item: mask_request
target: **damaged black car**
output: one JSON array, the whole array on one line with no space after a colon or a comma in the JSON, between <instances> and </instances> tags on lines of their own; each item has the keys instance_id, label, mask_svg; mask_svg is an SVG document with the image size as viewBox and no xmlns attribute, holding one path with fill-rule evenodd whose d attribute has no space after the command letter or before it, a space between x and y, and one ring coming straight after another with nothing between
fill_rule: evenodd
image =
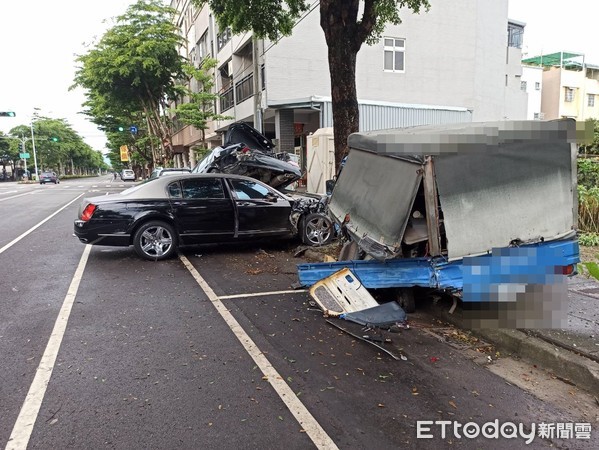
<instances>
[{"instance_id":1,"label":"damaged black car","mask_svg":"<svg viewBox=\"0 0 599 450\"><path fill-rule=\"evenodd\" d=\"M285 152L275 152L276 147L273 142L251 126L244 122L237 122L230 125L225 135L224 144L213 149L192 169L192 173L223 173L247 176L258 180L276 189L293 200L292 210L289 218L291 225L296 231L304 244L314 246L325 245L331 242L335 236L335 228L332 221L326 213L328 197L297 192L290 187L303 176L300 168L291 155Z\"/></svg>"}]
</instances>

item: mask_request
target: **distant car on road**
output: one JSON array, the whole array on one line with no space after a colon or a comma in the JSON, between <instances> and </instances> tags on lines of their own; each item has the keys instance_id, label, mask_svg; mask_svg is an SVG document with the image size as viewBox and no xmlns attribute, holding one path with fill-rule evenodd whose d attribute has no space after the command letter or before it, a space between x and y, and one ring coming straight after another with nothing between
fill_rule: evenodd
<instances>
[{"instance_id":1,"label":"distant car on road","mask_svg":"<svg viewBox=\"0 0 599 450\"><path fill-rule=\"evenodd\" d=\"M58 177L55 172L43 172L40 174L40 178L39 180L40 184L51 183L57 184L60 183Z\"/></svg>"},{"instance_id":2,"label":"distant car on road","mask_svg":"<svg viewBox=\"0 0 599 450\"><path fill-rule=\"evenodd\" d=\"M155 168L152 172L149 178L150 179L158 178L158 177L170 175L190 173L192 169L186 168Z\"/></svg>"},{"instance_id":3,"label":"distant car on road","mask_svg":"<svg viewBox=\"0 0 599 450\"><path fill-rule=\"evenodd\" d=\"M134 171L130 169L123 169L121 173L121 180L124 181L135 181L136 178L135 175Z\"/></svg>"},{"instance_id":4,"label":"distant car on road","mask_svg":"<svg viewBox=\"0 0 599 450\"><path fill-rule=\"evenodd\" d=\"M74 234L82 242L88 244L118 246L133 246L140 257L150 260L161 260L174 256L179 245L189 245L216 242L235 242L298 236L312 245L327 244L334 236L332 222L322 214L314 214L318 209L320 200L312 198L292 198L253 178L226 174L194 174L188 173L155 178L125 190L121 193L84 199L81 204L78 216L74 223Z\"/></svg>"}]
</instances>

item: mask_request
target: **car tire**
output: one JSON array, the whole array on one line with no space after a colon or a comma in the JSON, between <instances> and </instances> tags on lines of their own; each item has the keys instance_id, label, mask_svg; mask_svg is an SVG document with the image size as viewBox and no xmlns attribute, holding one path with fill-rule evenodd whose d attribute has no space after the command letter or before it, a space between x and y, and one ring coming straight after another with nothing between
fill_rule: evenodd
<instances>
[{"instance_id":1,"label":"car tire","mask_svg":"<svg viewBox=\"0 0 599 450\"><path fill-rule=\"evenodd\" d=\"M318 213L311 213L303 218L300 228L301 239L304 244L312 246L321 246L329 244L334 239L334 228L331 219L326 215Z\"/></svg>"},{"instance_id":2,"label":"car tire","mask_svg":"<svg viewBox=\"0 0 599 450\"><path fill-rule=\"evenodd\" d=\"M157 261L167 259L173 256L177 251L178 242L174 228L168 223L161 221L150 221L141 225L134 234L133 241L134 248L137 254L144 259Z\"/></svg>"},{"instance_id":3,"label":"car tire","mask_svg":"<svg viewBox=\"0 0 599 450\"><path fill-rule=\"evenodd\" d=\"M416 309L414 292L414 288L398 288L397 291L396 301L402 308L406 313L414 313Z\"/></svg>"}]
</instances>

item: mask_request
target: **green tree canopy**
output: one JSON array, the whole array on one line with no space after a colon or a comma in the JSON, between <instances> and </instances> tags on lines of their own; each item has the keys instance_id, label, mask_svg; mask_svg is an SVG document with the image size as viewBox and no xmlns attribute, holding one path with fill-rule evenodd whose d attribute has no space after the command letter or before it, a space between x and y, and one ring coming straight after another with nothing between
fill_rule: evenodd
<instances>
[{"instance_id":1,"label":"green tree canopy","mask_svg":"<svg viewBox=\"0 0 599 450\"><path fill-rule=\"evenodd\" d=\"M165 6L160 0L140 0L128 8L126 13L116 18L116 22L87 53L76 58L81 65L76 73L74 86L85 88L87 94L86 113L101 129L107 132L109 143L114 152L120 145L129 144L136 150L136 157L152 163L163 155L168 158L172 156L172 124L167 114L167 108L171 100L182 93L175 80L183 77L183 60L178 51L182 39L174 22L175 10ZM114 135L120 125L128 130L131 125L137 126L140 131L138 136L120 136ZM140 140L132 145L131 140L139 136Z\"/></svg>"}]
</instances>

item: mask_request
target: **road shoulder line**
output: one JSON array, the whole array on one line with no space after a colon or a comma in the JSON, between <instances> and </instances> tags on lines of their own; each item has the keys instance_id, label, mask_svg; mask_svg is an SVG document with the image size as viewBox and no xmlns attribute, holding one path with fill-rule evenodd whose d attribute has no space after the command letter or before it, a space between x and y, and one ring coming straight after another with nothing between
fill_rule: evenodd
<instances>
[{"instance_id":1,"label":"road shoulder line","mask_svg":"<svg viewBox=\"0 0 599 450\"><path fill-rule=\"evenodd\" d=\"M309 437L318 449L339 449L336 445L291 389L234 317L191 263L185 256L179 255L180 259L202 289L226 323L262 372L267 380Z\"/></svg>"},{"instance_id":2,"label":"road shoulder line","mask_svg":"<svg viewBox=\"0 0 599 450\"><path fill-rule=\"evenodd\" d=\"M251 297L257 297L275 295L293 294L300 293L304 293L309 291L304 289L305 290L299 289L301 290L289 290L275 291L261 292L240 294L226 295L222 296L218 296L218 299L223 300Z\"/></svg>"}]
</instances>

